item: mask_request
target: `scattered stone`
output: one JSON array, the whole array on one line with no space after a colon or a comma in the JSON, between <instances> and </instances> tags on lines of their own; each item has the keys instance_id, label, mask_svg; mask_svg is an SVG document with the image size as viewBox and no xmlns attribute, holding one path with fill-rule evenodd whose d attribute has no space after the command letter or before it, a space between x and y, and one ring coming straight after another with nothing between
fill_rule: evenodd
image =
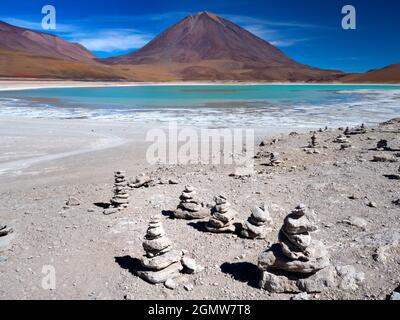
<instances>
[{"instance_id":1,"label":"scattered stone","mask_svg":"<svg viewBox=\"0 0 400 320\"><path fill-rule=\"evenodd\" d=\"M179 184L179 181L175 179L169 179L168 183L169 181L169 184L174 185Z\"/></svg>"},{"instance_id":2,"label":"scattered stone","mask_svg":"<svg viewBox=\"0 0 400 320\"><path fill-rule=\"evenodd\" d=\"M265 204L260 207L256 206L251 209L251 214L247 221L243 224L241 234L243 237L253 239L263 239L267 236L267 232L271 230L270 226L272 222L269 211Z\"/></svg>"},{"instance_id":3,"label":"scattered stone","mask_svg":"<svg viewBox=\"0 0 400 320\"><path fill-rule=\"evenodd\" d=\"M301 293L300 293L296 295L291 297L291 300L299 301L300 300L309 300L310 298L309 294L307 292L303 292Z\"/></svg>"},{"instance_id":4,"label":"scattered stone","mask_svg":"<svg viewBox=\"0 0 400 320\"><path fill-rule=\"evenodd\" d=\"M127 191L127 182L125 177L125 173L122 171L117 171L115 172L114 173L114 190L113 188L114 195L110 202L111 202L111 207L104 210L103 212L105 215L109 215L117 212L127 207L129 202L129 195Z\"/></svg>"},{"instance_id":5,"label":"scattered stone","mask_svg":"<svg viewBox=\"0 0 400 320\"><path fill-rule=\"evenodd\" d=\"M346 266L337 266L336 268L337 274L339 278L339 289L345 290L348 291L355 291L364 280L366 275L362 272L357 272L354 267L355 266L349 265Z\"/></svg>"},{"instance_id":6,"label":"scattered stone","mask_svg":"<svg viewBox=\"0 0 400 320\"><path fill-rule=\"evenodd\" d=\"M145 187L147 188L155 185L155 181L144 173L141 173L133 180L129 182L128 186L131 188L138 188Z\"/></svg>"},{"instance_id":7,"label":"scattered stone","mask_svg":"<svg viewBox=\"0 0 400 320\"><path fill-rule=\"evenodd\" d=\"M371 201L372 202L368 202L367 206L373 208L377 208L377 204L376 203Z\"/></svg>"},{"instance_id":8,"label":"scattered stone","mask_svg":"<svg viewBox=\"0 0 400 320\"><path fill-rule=\"evenodd\" d=\"M178 286L177 281L176 283L174 279L167 279L165 283L164 284L166 288L173 290L177 288Z\"/></svg>"},{"instance_id":9,"label":"scattered stone","mask_svg":"<svg viewBox=\"0 0 400 320\"><path fill-rule=\"evenodd\" d=\"M394 200L391 202L395 205L400 206L400 199L396 199L398 200Z\"/></svg>"},{"instance_id":10,"label":"scattered stone","mask_svg":"<svg viewBox=\"0 0 400 320\"><path fill-rule=\"evenodd\" d=\"M330 265L330 260L329 255L323 243L311 238L311 233L317 230L315 213L307 208L303 205L299 205L285 218L283 226L280 231L279 236L279 242L273 245L259 256L258 265L261 271L262 275L259 285L263 288L271 292L277 293L292 292L321 292L326 286L331 284L328 278L332 278L331 274L319 273ZM282 271L288 273L290 277L279 275ZM299 274L304 274L301 278L296 277Z\"/></svg>"},{"instance_id":11,"label":"scattered stone","mask_svg":"<svg viewBox=\"0 0 400 320\"><path fill-rule=\"evenodd\" d=\"M204 269L202 266L198 265L194 259L187 257L183 257L181 261L184 268L185 272L191 274L199 272L203 270Z\"/></svg>"},{"instance_id":12,"label":"scattered stone","mask_svg":"<svg viewBox=\"0 0 400 320\"><path fill-rule=\"evenodd\" d=\"M8 235L9 234L14 232L13 228L11 227L6 226L8 225L4 225L0 224L0 237L3 237Z\"/></svg>"},{"instance_id":13,"label":"scattered stone","mask_svg":"<svg viewBox=\"0 0 400 320\"><path fill-rule=\"evenodd\" d=\"M345 136L344 135L340 135L336 137L333 141L335 143L345 144L349 143L349 139Z\"/></svg>"},{"instance_id":14,"label":"scattered stone","mask_svg":"<svg viewBox=\"0 0 400 320\"><path fill-rule=\"evenodd\" d=\"M12 239L13 240L15 235L14 228L10 226L2 224L0 224L0 252L6 251L7 250L11 247L12 243Z\"/></svg>"},{"instance_id":15,"label":"scattered stone","mask_svg":"<svg viewBox=\"0 0 400 320\"><path fill-rule=\"evenodd\" d=\"M388 148L388 141L383 139L377 142L376 150L387 150Z\"/></svg>"},{"instance_id":16,"label":"scattered stone","mask_svg":"<svg viewBox=\"0 0 400 320\"><path fill-rule=\"evenodd\" d=\"M365 231L368 224L368 223L365 219L358 217L348 217L350 218L341 221L341 222L352 226L357 227Z\"/></svg>"},{"instance_id":17,"label":"scattered stone","mask_svg":"<svg viewBox=\"0 0 400 320\"><path fill-rule=\"evenodd\" d=\"M80 204L79 198L78 200L76 197L69 197L69 198L66 203L66 206L79 206Z\"/></svg>"},{"instance_id":18,"label":"scattered stone","mask_svg":"<svg viewBox=\"0 0 400 320\"><path fill-rule=\"evenodd\" d=\"M187 291L192 291L194 288L195 287L191 284L186 284L185 286L184 284L184 289Z\"/></svg>"},{"instance_id":19,"label":"scattered stone","mask_svg":"<svg viewBox=\"0 0 400 320\"><path fill-rule=\"evenodd\" d=\"M215 197L214 202L215 200L215 205L212 209L212 216L207 223L206 228L209 232L218 233L234 233L236 230L235 224L234 224L237 213L234 209L232 209L230 204L225 196L222 195Z\"/></svg>"},{"instance_id":20,"label":"scattered stone","mask_svg":"<svg viewBox=\"0 0 400 320\"><path fill-rule=\"evenodd\" d=\"M389 162L391 163L398 162L398 159L390 155L376 155L375 157L374 155L372 162Z\"/></svg>"},{"instance_id":21,"label":"scattered stone","mask_svg":"<svg viewBox=\"0 0 400 320\"><path fill-rule=\"evenodd\" d=\"M173 211L175 218L180 219L194 220L195 219L201 219L205 218L210 215L209 209L202 203L198 200L196 196L197 194L193 186L187 185L183 191L180 197L180 202L177 207L177 209Z\"/></svg>"},{"instance_id":22,"label":"scattered stone","mask_svg":"<svg viewBox=\"0 0 400 320\"><path fill-rule=\"evenodd\" d=\"M348 143L346 144L341 144L340 149L340 150L344 150L352 148L352 145Z\"/></svg>"}]
</instances>

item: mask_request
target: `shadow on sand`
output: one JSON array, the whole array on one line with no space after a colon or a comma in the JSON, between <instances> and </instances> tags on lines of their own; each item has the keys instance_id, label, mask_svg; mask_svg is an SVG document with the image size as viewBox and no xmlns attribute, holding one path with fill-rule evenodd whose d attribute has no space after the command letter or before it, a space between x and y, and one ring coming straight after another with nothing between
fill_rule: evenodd
<instances>
[{"instance_id":1,"label":"shadow on sand","mask_svg":"<svg viewBox=\"0 0 400 320\"><path fill-rule=\"evenodd\" d=\"M134 275L137 275L137 271L144 271L145 269L142 265L140 259L129 257L131 256L123 256L121 257L115 257L115 262L119 264L120 267L127 270Z\"/></svg>"},{"instance_id":2,"label":"shadow on sand","mask_svg":"<svg viewBox=\"0 0 400 320\"><path fill-rule=\"evenodd\" d=\"M223 263L220 267L221 271L232 276L235 280L246 283L250 286L254 288L259 288L258 284L260 272L257 266L251 263L247 262L238 262L236 263Z\"/></svg>"}]
</instances>

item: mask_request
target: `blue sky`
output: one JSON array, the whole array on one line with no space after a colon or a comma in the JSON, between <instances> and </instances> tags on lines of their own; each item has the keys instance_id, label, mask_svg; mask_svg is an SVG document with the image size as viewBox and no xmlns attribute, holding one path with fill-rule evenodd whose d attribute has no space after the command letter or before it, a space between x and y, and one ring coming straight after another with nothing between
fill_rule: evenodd
<instances>
[{"instance_id":1,"label":"blue sky","mask_svg":"<svg viewBox=\"0 0 400 320\"><path fill-rule=\"evenodd\" d=\"M124 1L88 0L75 1L59 0L2 0L0 7L0 20L24 27L41 30L41 7L47 4L55 5L57 12L57 30L51 32L71 41L79 42L101 57L111 56L133 51L141 47L159 33L186 16L201 11L210 11L229 19L282 49L286 54L300 62L322 68L338 69L349 72L361 72L400 62L400 0L246 0L167 0ZM341 8L348 4L354 5L357 13L357 30L343 30L341 26L342 15Z\"/></svg>"}]
</instances>

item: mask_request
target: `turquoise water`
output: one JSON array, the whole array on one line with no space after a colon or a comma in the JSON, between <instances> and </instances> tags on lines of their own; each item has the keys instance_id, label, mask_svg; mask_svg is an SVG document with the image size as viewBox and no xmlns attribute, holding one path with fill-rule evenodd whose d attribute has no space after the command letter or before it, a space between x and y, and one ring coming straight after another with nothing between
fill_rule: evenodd
<instances>
[{"instance_id":1,"label":"turquoise water","mask_svg":"<svg viewBox=\"0 0 400 320\"><path fill-rule=\"evenodd\" d=\"M350 85L190 85L175 86L150 86L87 88L61 88L0 92L0 116L74 118L85 118L102 120L154 122L176 121L194 125L207 126L272 126L310 127L359 124L360 122L377 123L400 115L400 86Z\"/></svg>"}]
</instances>

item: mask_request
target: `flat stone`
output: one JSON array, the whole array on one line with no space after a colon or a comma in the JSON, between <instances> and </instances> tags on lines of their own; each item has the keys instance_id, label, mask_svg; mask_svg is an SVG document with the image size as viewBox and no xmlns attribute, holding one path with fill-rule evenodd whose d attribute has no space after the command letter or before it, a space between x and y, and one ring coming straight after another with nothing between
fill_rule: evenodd
<instances>
[{"instance_id":1,"label":"flat stone","mask_svg":"<svg viewBox=\"0 0 400 320\"><path fill-rule=\"evenodd\" d=\"M215 233L234 233L236 231L236 227L232 224L219 228L215 228L208 225L206 225L206 229L210 232Z\"/></svg>"},{"instance_id":2,"label":"flat stone","mask_svg":"<svg viewBox=\"0 0 400 320\"><path fill-rule=\"evenodd\" d=\"M166 280L164 284L166 288L173 290L177 288L178 287L178 283L173 279L170 278Z\"/></svg>"},{"instance_id":3,"label":"flat stone","mask_svg":"<svg viewBox=\"0 0 400 320\"><path fill-rule=\"evenodd\" d=\"M341 222L352 226L357 227L365 231L367 227L368 223L365 219L358 217L348 217L350 218L341 221Z\"/></svg>"},{"instance_id":4,"label":"flat stone","mask_svg":"<svg viewBox=\"0 0 400 320\"><path fill-rule=\"evenodd\" d=\"M183 202L179 204L178 208L192 212L194 212L198 211L202 209L202 207L201 205L196 203Z\"/></svg>"},{"instance_id":5,"label":"flat stone","mask_svg":"<svg viewBox=\"0 0 400 320\"><path fill-rule=\"evenodd\" d=\"M280 234L282 234L294 245L301 250L305 250L311 243L311 235L307 233L299 234L293 234L287 233L282 227Z\"/></svg>"},{"instance_id":6,"label":"flat stone","mask_svg":"<svg viewBox=\"0 0 400 320\"><path fill-rule=\"evenodd\" d=\"M186 191L184 192L194 192L195 190L195 188L194 187L190 185L186 185L184 190Z\"/></svg>"},{"instance_id":7,"label":"flat stone","mask_svg":"<svg viewBox=\"0 0 400 320\"><path fill-rule=\"evenodd\" d=\"M225 213L229 210L231 206L230 203L226 202L227 203L217 205L214 207L214 211L217 212L221 213Z\"/></svg>"},{"instance_id":8,"label":"flat stone","mask_svg":"<svg viewBox=\"0 0 400 320\"><path fill-rule=\"evenodd\" d=\"M248 221L246 221L243 227L245 228L242 231L242 235L248 238L257 238L261 239L266 237L268 229L267 230L266 226L256 226L252 224Z\"/></svg>"},{"instance_id":9,"label":"flat stone","mask_svg":"<svg viewBox=\"0 0 400 320\"><path fill-rule=\"evenodd\" d=\"M156 270L160 270L165 268L176 262L180 261L183 255L182 251L178 250L172 250L164 254L160 255L151 258L145 257L147 256L143 257L141 261L143 266L149 269Z\"/></svg>"},{"instance_id":10,"label":"flat stone","mask_svg":"<svg viewBox=\"0 0 400 320\"><path fill-rule=\"evenodd\" d=\"M316 258L309 257L309 261L296 260L292 260L285 256L282 252L280 246L276 244L269 249L261 253L258 260L258 265L261 270L281 270L290 272L303 273L314 273L330 265L329 256L325 256Z\"/></svg>"},{"instance_id":11,"label":"flat stone","mask_svg":"<svg viewBox=\"0 0 400 320\"><path fill-rule=\"evenodd\" d=\"M398 159L392 156L388 155L376 155L378 156L374 156L372 161L375 162L389 162L393 163L394 162L398 162Z\"/></svg>"},{"instance_id":12,"label":"flat stone","mask_svg":"<svg viewBox=\"0 0 400 320\"><path fill-rule=\"evenodd\" d=\"M179 184L179 181L175 179L169 179L169 184L174 185Z\"/></svg>"},{"instance_id":13,"label":"flat stone","mask_svg":"<svg viewBox=\"0 0 400 320\"><path fill-rule=\"evenodd\" d=\"M208 222L207 226L209 226L211 228L221 228L225 226L226 224L223 222L219 220L212 217L211 217Z\"/></svg>"},{"instance_id":14,"label":"flat stone","mask_svg":"<svg viewBox=\"0 0 400 320\"><path fill-rule=\"evenodd\" d=\"M160 283L164 283L169 279L173 279L179 276L180 272L183 268L182 264L179 262L177 262L172 264L166 268L158 271L137 271L138 276L147 281L154 284Z\"/></svg>"},{"instance_id":15,"label":"flat stone","mask_svg":"<svg viewBox=\"0 0 400 320\"><path fill-rule=\"evenodd\" d=\"M264 289L272 293L296 293L300 292L299 288L298 288L295 280L291 280L284 276L279 276L274 274L267 271L261 272L261 277L259 282L259 286Z\"/></svg>"},{"instance_id":16,"label":"flat stone","mask_svg":"<svg viewBox=\"0 0 400 320\"><path fill-rule=\"evenodd\" d=\"M0 239L0 252L6 251L7 250L11 248L13 239L15 238L15 232L10 232L12 233L7 233L7 235L1 236Z\"/></svg>"},{"instance_id":17,"label":"flat stone","mask_svg":"<svg viewBox=\"0 0 400 320\"><path fill-rule=\"evenodd\" d=\"M149 227L147 230L146 235L146 239L152 239L159 238L163 236L165 236L165 232L164 228L160 225L156 227Z\"/></svg>"},{"instance_id":18,"label":"flat stone","mask_svg":"<svg viewBox=\"0 0 400 320\"><path fill-rule=\"evenodd\" d=\"M103 213L105 215L109 215L114 214L119 212L120 211L116 208L108 208L104 210Z\"/></svg>"},{"instance_id":19,"label":"flat stone","mask_svg":"<svg viewBox=\"0 0 400 320\"><path fill-rule=\"evenodd\" d=\"M79 206L80 204L79 198L78 200L76 197L69 197L69 198L66 203L67 206Z\"/></svg>"},{"instance_id":20,"label":"flat stone","mask_svg":"<svg viewBox=\"0 0 400 320\"><path fill-rule=\"evenodd\" d=\"M330 267L325 268L306 278L297 280L297 285L301 291L309 293L318 293L324 291L325 289L334 287L337 285L336 274L336 269L332 266L328 266Z\"/></svg>"},{"instance_id":21,"label":"flat stone","mask_svg":"<svg viewBox=\"0 0 400 320\"><path fill-rule=\"evenodd\" d=\"M212 215L213 215L214 218L224 223L228 223L233 220L237 216L237 212L233 209L231 209L224 213L215 212L215 210Z\"/></svg>"},{"instance_id":22,"label":"flat stone","mask_svg":"<svg viewBox=\"0 0 400 320\"><path fill-rule=\"evenodd\" d=\"M146 239L143 243L143 247L145 251L149 253L156 254L156 255L161 251L172 246L172 243L170 239L164 236L159 238L147 240Z\"/></svg>"},{"instance_id":23,"label":"flat stone","mask_svg":"<svg viewBox=\"0 0 400 320\"><path fill-rule=\"evenodd\" d=\"M218 205L219 205L227 203L227 198L225 196L221 195L220 195L216 197L215 196L214 200L217 206Z\"/></svg>"},{"instance_id":24,"label":"flat stone","mask_svg":"<svg viewBox=\"0 0 400 320\"><path fill-rule=\"evenodd\" d=\"M178 219L193 220L202 219L210 216L210 212L204 208L203 208L200 210L195 212L191 212L186 210L183 210L178 208L173 212L174 218Z\"/></svg>"},{"instance_id":25,"label":"flat stone","mask_svg":"<svg viewBox=\"0 0 400 320\"><path fill-rule=\"evenodd\" d=\"M317 230L316 221L315 217L314 217L310 215L304 215L300 217L297 217L291 214L290 214L285 218L284 223L284 229L286 233L291 234L300 234L308 232L312 232Z\"/></svg>"},{"instance_id":26,"label":"flat stone","mask_svg":"<svg viewBox=\"0 0 400 320\"><path fill-rule=\"evenodd\" d=\"M203 269L202 268L202 267L198 265L194 259L187 257L183 257L181 261L183 266L184 266L186 272L190 274L195 273Z\"/></svg>"},{"instance_id":27,"label":"flat stone","mask_svg":"<svg viewBox=\"0 0 400 320\"><path fill-rule=\"evenodd\" d=\"M180 195L180 200L194 199L193 198L193 196L197 195L196 194L196 192L194 191L192 192L182 192L181 197Z\"/></svg>"},{"instance_id":28,"label":"flat stone","mask_svg":"<svg viewBox=\"0 0 400 320\"><path fill-rule=\"evenodd\" d=\"M357 272L354 266L350 265L346 265L348 266L337 266L336 269L339 279L339 288L343 290L350 291L356 291L359 286L365 279L365 274L362 272Z\"/></svg>"},{"instance_id":29,"label":"flat stone","mask_svg":"<svg viewBox=\"0 0 400 320\"><path fill-rule=\"evenodd\" d=\"M270 218L268 213L257 206L253 206L251 209L251 214L255 220L262 222L265 222L270 221Z\"/></svg>"}]
</instances>

